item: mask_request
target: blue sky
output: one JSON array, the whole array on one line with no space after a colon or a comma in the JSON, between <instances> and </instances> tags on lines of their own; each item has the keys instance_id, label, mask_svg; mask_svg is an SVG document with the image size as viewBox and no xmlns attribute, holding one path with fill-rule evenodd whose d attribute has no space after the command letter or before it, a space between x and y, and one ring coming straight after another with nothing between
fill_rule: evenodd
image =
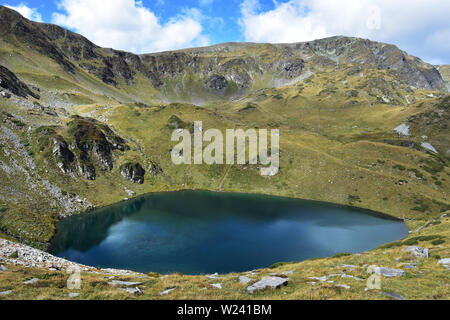
<instances>
[{"instance_id":1,"label":"blue sky","mask_svg":"<svg viewBox=\"0 0 450 320\"><path fill-rule=\"evenodd\" d=\"M432 0L276 0L104 0L4 0L0 3L13 7L25 16L33 20L55 23L84 35L98 45L140 53L162 51L234 41L289 43L305 41L336 35L356 36L398 45L402 49L433 64L450 63L450 1Z\"/></svg>"}]
</instances>

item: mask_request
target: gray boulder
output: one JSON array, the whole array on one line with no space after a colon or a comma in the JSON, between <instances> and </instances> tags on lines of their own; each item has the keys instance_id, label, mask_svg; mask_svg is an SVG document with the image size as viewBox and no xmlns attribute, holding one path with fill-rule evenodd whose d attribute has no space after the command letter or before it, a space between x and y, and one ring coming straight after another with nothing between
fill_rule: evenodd
<instances>
[{"instance_id":1,"label":"gray boulder","mask_svg":"<svg viewBox=\"0 0 450 320\"><path fill-rule=\"evenodd\" d=\"M160 293L161 296L166 295L167 295L174 290L176 289L174 288L169 288L165 290Z\"/></svg>"},{"instance_id":2,"label":"gray boulder","mask_svg":"<svg viewBox=\"0 0 450 320\"><path fill-rule=\"evenodd\" d=\"M239 279L240 283L244 283L245 284L250 282L251 280L252 282L252 279L246 276L240 276Z\"/></svg>"},{"instance_id":3,"label":"gray boulder","mask_svg":"<svg viewBox=\"0 0 450 320\"><path fill-rule=\"evenodd\" d=\"M140 285L143 283L141 282L131 282L125 281L113 280L107 283L114 286L135 286Z\"/></svg>"},{"instance_id":4,"label":"gray boulder","mask_svg":"<svg viewBox=\"0 0 450 320\"><path fill-rule=\"evenodd\" d=\"M252 285L247 288L248 293L252 293L255 291L262 290L268 288L273 288L271 289L279 288L284 285L287 285L288 281L288 278L275 277L269 276L270 277L265 277L259 281Z\"/></svg>"},{"instance_id":5,"label":"gray boulder","mask_svg":"<svg viewBox=\"0 0 450 320\"><path fill-rule=\"evenodd\" d=\"M387 292L382 292L382 294L388 297L392 298L396 300L407 300L404 297L399 294L395 293Z\"/></svg>"},{"instance_id":6,"label":"gray boulder","mask_svg":"<svg viewBox=\"0 0 450 320\"><path fill-rule=\"evenodd\" d=\"M450 269L450 258L443 258L445 259L441 259L438 261L438 265L439 264L443 265L446 269Z\"/></svg>"},{"instance_id":7,"label":"gray boulder","mask_svg":"<svg viewBox=\"0 0 450 320\"><path fill-rule=\"evenodd\" d=\"M381 275L388 278L393 277L403 276L407 274L406 273L404 270L389 268L381 267L376 267L374 270L375 274Z\"/></svg>"},{"instance_id":8,"label":"gray boulder","mask_svg":"<svg viewBox=\"0 0 450 320\"><path fill-rule=\"evenodd\" d=\"M3 98L7 99L11 97L11 95L9 93L4 91L0 91L0 96Z\"/></svg>"},{"instance_id":9,"label":"gray boulder","mask_svg":"<svg viewBox=\"0 0 450 320\"><path fill-rule=\"evenodd\" d=\"M402 251L405 253L410 253L414 256L418 258L428 258L429 256L429 250L418 246L408 246Z\"/></svg>"},{"instance_id":10,"label":"gray boulder","mask_svg":"<svg viewBox=\"0 0 450 320\"><path fill-rule=\"evenodd\" d=\"M28 284L27 285L36 283L40 281L40 279L36 278L34 278L23 282L24 284Z\"/></svg>"},{"instance_id":11,"label":"gray boulder","mask_svg":"<svg viewBox=\"0 0 450 320\"><path fill-rule=\"evenodd\" d=\"M138 295L143 294L143 291L137 287L133 288L121 288L120 290L124 291L131 294Z\"/></svg>"},{"instance_id":12,"label":"gray boulder","mask_svg":"<svg viewBox=\"0 0 450 320\"><path fill-rule=\"evenodd\" d=\"M13 290L9 290L1 292L0 291L0 296L9 295L12 291Z\"/></svg>"},{"instance_id":13,"label":"gray boulder","mask_svg":"<svg viewBox=\"0 0 450 320\"><path fill-rule=\"evenodd\" d=\"M309 277L309 279L317 281L319 281L323 282L328 280L328 277L327 276L323 276L321 277Z\"/></svg>"}]
</instances>

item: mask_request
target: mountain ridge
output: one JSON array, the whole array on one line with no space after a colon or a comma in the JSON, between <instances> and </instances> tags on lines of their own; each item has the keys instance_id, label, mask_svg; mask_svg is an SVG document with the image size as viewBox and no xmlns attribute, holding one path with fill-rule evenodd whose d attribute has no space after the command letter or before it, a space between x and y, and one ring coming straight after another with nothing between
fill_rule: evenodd
<instances>
[{"instance_id":1,"label":"mountain ridge","mask_svg":"<svg viewBox=\"0 0 450 320\"><path fill-rule=\"evenodd\" d=\"M259 89L270 87L276 88L303 80L314 73L338 65L363 65L382 70L388 70L397 74L398 79L408 85L423 89L445 90L445 84L438 70L434 67L392 45L353 37L338 36L306 42L287 44L227 43L204 47L154 53L138 54L100 47L81 35L55 25L29 21L14 11L5 7L0 7L0 33L4 38L26 43L34 50L54 60L68 73L78 73L77 67L107 84L117 88L134 85L141 79L144 87L158 92L154 98L171 102L196 102L195 96L202 97L198 103L214 100L232 100ZM188 87L179 87L184 86L187 81ZM183 94L176 94L181 90Z\"/></svg>"}]
</instances>

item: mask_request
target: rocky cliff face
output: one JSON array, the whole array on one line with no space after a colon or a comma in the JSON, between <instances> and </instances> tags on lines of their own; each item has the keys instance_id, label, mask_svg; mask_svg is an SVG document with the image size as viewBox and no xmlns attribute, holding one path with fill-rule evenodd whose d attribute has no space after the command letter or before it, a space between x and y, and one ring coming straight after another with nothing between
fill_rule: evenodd
<instances>
[{"instance_id":1,"label":"rocky cliff face","mask_svg":"<svg viewBox=\"0 0 450 320\"><path fill-rule=\"evenodd\" d=\"M133 86L139 74L149 81L149 86L159 90L165 100L176 100L170 93L203 96L220 99L233 99L253 90L260 89L263 81L265 87L280 87L306 78L313 73L342 64L362 65L366 68L389 70L396 73L399 80L411 86L424 89L446 89L445 83L437 69L415 57L409 55L395 46L363 39L346 37L335 37L295 44L273 44L229 43L203 48L199 48L153 54L137 55L111 49L100 48L85 38L79 35L54 25L36 23L25 19L15 12L4 7L0 7L0 36L27 44L31 49L49 57L58 63L67 71L72 73L77 72L77 67L93 75L107 84L117 87L122 83Z\"/></svg>"},{"instance_id":2,"label":"rocky cliff face","mask_svg":"<svg viewBox=\"0 0 450 320\"><path fill-rule=\"evenodd\" d=\"M14 94L21 97L25 98L31 95L33 98L40 99L40 96L29 89L29 87L18 79L15 74L5 67L0 65L0 87L8 90Z\"/></svg>"},{"instance_id":3,"label":"rocky cliff face","mask_svg":"<svg viewBox=\"0 0 450 320\"><path fill-rule=\"evenodd\" d=\"M109 127L93 119L79 117L75 116L72 121L68 123L67 128L54 127L38 128L35 132L37 143L40 147L40 152L44 152L47 158L51 158L63 174L75 177L81 176L89 180L95 180L97 176L97 170L110 171L114 168L116 159L116 152L124 152L130 149L124 139L115 134ZM133 168L130 180L137 181L141 181L138 177L142 175L142 183L145 172L138 163ZM59 133L64 131L64 136ZM45 152L47 150L51 150L51 152Z\"/></svg>"},{"instance_id":4,"label":"rocky cliff face","mask_svg":"<svg viewBox=\"0 0 450 320\"><path fill-rule=\"evenodd\" d=\"M113 167L113 150L118 150L123 151L129 148L126 144L125 140L113 133L109 127L93 119L89 119L78 117L74 117L74 120L68 124L69 127L68 132L71 137L73 137L73 145L79 153L79 158L83 161L89 163L95 162L102 170L111 170Z\"/></svg>"},{"instance_id":5,"label":"rocky cliff face","mask_svg":"<svg viewBox=\"0 0 450 320\"><path fill-rule=\"evenodd\" d=\"M143 184L144 182L144 176L146 171L145 171L139 163L124 163L120 168L121 173L124 178L133 182L134 183Z\"/></svg>"}]
</instances>

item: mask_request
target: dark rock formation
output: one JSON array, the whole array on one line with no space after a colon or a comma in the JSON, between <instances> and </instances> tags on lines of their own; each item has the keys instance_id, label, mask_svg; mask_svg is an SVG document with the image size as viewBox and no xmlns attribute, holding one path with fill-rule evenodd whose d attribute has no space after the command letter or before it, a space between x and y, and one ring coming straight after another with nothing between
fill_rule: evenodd
<instances>
[{"instance_id":1,"label":"dark rock formation","mask_svg":"<svg viewBox=\"0 0 450 320\"><path fill-rule=\"evenodd\" d=\"M82 176L89 180L95 180L96 176L96 172L95 168L91 163L83 161L79 161L78 164L78 170L81 176Z\"/></svg>"},{"instance_id":2,"label":"dark rock formation","mask_svg":"<svg viewBox=\"0 0 450 320\"><path fill-rule=\"evenodd\" d=\"M291 79L297 77L301 75L305 66L305 63L303 59L294 59L296 60L286 61L282 61L278 67L277 71L285 75L286 75L287 78Z\"/></svg>"},{"instance_id":3,"label":"dark rock formation","mask_svg":"<svg viewBox=\"0 0 450 320\"><path fill-rule=\"evenodd\" d=\"M88 164L94 162L103 170L113 170L114 150L119 150L123 151L129 149L124 140L118 136L107 126L93 119L77 117L74 117L74 120L68 124L69 128L68 132L73 138L76 149L79 153L79 158L87 164L83 168L83 170L90 168Z\"/></svg>"},{"instance_id":4,"label":"dark rock formation","mask_svg":"<svg viewBox=\"0 0 450 320\"><path fill-rule=\"evenodd\" d=\"M144 179L145 171L139 163L126 163L122 165L121 164L120 171L121 173L124 178L133 182L134 183L144 184Z\"/></svg>"},{"instance_id":5,"label":"dark rock formation","mask_svg":"<svg viewBox=\"0 0 450 320\"><path fill-rule=\"evenodd\" d=\"M68 128L54 127L42 127L35 130L36 140L40 152L47 150L51 152L43 152L47 157L51 157L56 165L62 173L74 177L81 176L91 180L95 180L97 175L97 169L105 171L109 171L113 169L117 151L123 152L129 150L125 140L118 136L107 126L93 119L85 118L74 116L72 121L68 124ZM64 137L57 132L65 132Z\"/></svg>"},{"instance_id":6,"label":"dark rock formation","mask_svg":"<svg viewBox=\"0 0 450 320\"><path fill-rule=\"evenodd\" d=\"M221 90L226 88L228 84L228 82L225 77L217 75L212 75L214 76L209 77L205 82L206 87L211 89L220 91Z\"/></svg>"},{"instance_id":7,"label":"dark rock formation","mask_svg":"<svg viewBox=\"0 0 450 320\"><path fill-rule=\"evenodd\" d=\"M71 175L75 174L74 166L75 162L75 157L74 153L70 150L66 141L59 135L53 138L53 147L52 154L58 167L61 169L62 173Z\"/></svg>"},{"instance_id":8,"label":"dark rock formation","mask_svg":"<svg viewBox=\"0 0 450 320\"><path fill-rule=\"evenodd\" d=\"M40 99L40 96L29 89L29 87L18 79L15 74L5 67L0 65L0 87L1 87L10 91L14 94L21 97L25 98L29 95L37 99Z\"/></svg>"}]
</instances>

